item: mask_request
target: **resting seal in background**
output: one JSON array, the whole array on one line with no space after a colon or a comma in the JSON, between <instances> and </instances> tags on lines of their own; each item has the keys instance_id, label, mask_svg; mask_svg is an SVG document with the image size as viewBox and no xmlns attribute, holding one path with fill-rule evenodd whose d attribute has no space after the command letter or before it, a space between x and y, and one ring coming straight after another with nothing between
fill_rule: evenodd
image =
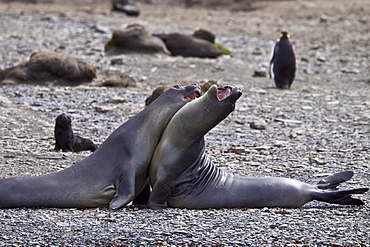
<instances>
[{"instance_id":1,"label":"resting seal in background","mask_svg":"<svg viewBox=\"0 0 370 247\"><path fill-rule=\"evenodd\" d=\"M44 84L60 85L77 86L83 83L91 82L96 76L96 69L90 65L84 60L60 53L49 51L40 51L38 52L33 52L30 56L29 61L27 61L0 71L0 84L18 84L22 83L33 84L37 84L46 85Z\"/></svg>"},{"instance_id":2,"label":"resting seal in background","mask_svg":"<svg viewBox=\"0 0 370 247\"><path fill-rule=\"evenodd\" d=\"M89 150L94 151L97 149L97 145L94 144L91 140L80 137L81 136L74 135L71 124L71 118L63 112L56 118L56 122L54 131L55 143L55 151L59 151L61 148L63 152L77 152L85 150Z\"/></svg>"},{"instance_id":3,"label":"resting seal in background","mask_svg":"<svg viewBox=\"0 0 370 247\"><path fill-rule=\"evenodd\" d=\"M156 146L165 127L176 111L198 95L200 89L196 84L184 87L174 86L159 97L150 105L115 130L94 153L72 166L59 172L40 176L13 177L0 180L0 208L29 207L74 207L78 208L99 207L105 207L109 205L109 209L117 209L124 206L135 198L141 191L147 182L147 175L148 167Z\"/></svg>"},{"instance_id":4,"label":"resting seal in background","mask_svg":"<svg viewBox=\"0 0 370 247\"><path fill-rule=\"evenodd\" d=\"M148 202L148 207L155 209L170 207L186 208L190 209L244 207L299 207L312 200L317 200L332 203L354 205L364 204L361 200L352 198L350 194L359 194L367 192L367 188L337 191L325 191L321 189L335 189L342 182L346 181L352 177L353 172L349 171L334 174L321 181L316 187L293 179L274 177L246 177L229 174L215 166L205 154L204 135L234 110L236 100L241 96L241 91L233 87L226 87L218 89L213 85L205 95L191 102L179 110L169 122L153 155L149 170L150 183L153 189Z\"/></svg>"}]
</instances>

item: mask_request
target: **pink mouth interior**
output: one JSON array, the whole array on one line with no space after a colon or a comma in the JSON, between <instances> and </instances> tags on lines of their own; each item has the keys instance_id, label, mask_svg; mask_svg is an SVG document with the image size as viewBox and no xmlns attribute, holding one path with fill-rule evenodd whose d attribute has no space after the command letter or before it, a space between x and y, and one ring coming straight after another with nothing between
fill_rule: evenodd
<instances>
[{"instance_id":1,"label":"pink mouth interior","mask_svg":"<svg viewBox=\"0 0 370 247\"><path fill-rule=\"evenodd\" d=\"M217 97L219 101L221 101L228 97L230 94L232 90L230 87L225 87L227 88L218 88L217 91Z\"/></svg>"},{"instance_id":2,"label":"pink mouth interior","mask_svg":"<svg viewBox=\"0 0 370 247\"><path fill-rule=\"evenodd\" d=\"M194 99L198 97L199 95L199 93L198 92L194 92L184 97L186 99Z\"/></svg>"}]
</instances>

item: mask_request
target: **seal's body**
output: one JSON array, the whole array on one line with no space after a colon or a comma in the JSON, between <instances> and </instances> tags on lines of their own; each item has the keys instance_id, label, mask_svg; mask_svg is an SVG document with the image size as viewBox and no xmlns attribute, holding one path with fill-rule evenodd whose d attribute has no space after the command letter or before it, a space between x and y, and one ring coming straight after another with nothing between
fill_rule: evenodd
<instances>
[{"instance_id":1,"label":"seal's body","mask_svg":"<svg viewBox=\"0 0 370 247\"><path fill-rule=\"evenodd\" d=\"M184 105L199 94L200 88L194 84L186 87L174 86L159 97L149 106L116 129L94 153L72 166L57 173L31 177L13 177L0 180L0 208L29 207L74 207L78 208L99 207L105 207L109 205L109 209L117 209L124 206L135 198L141 192L147 181L147 169L153 153L162 133L171 117Z\"/></svg>"},{"instance_id":2,"label":"seal's body","mask_svg":"<svg viewBox=\"0 0 370 247\"><path fill-rule=\"evenodd\" d=\"M240 176L229 174L213 165L205 153L204 144L204 135L234 110L236 100L240 97L241 93L238 89L230 87L218 89L213 85L205 95L191 102L179 110L173 117L166 128L154 153L149 170L150 182L153 188L148 203L148 207L155 209L170 207L187 208L191 209L237 207L299 207L312 200L317 200L332 203L356 205L363 204L362 200L351 198L351 194L358 194L366 192L368 188L340 191L326 191L322 189L335 189L340 183L348 180L353 176L353 172L348 171L332 175L319 182L316 187L299 181L287 178L269 177L261 178Z\"/></svg>"}]
</instances>

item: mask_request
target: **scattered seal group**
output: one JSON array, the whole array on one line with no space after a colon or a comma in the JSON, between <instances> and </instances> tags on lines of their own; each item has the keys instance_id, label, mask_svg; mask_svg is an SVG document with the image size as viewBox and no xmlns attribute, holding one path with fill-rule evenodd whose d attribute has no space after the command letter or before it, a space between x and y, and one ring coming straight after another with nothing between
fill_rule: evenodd
<instances>
[{"instance_id":1,"label":"scattered seal group","mask_svg":"<svg viewBox=\"0 0 370 247\"><path fill-rule=\"evenodd\" d=\"M354 174L350 171L334 174L319 182L317 187L288 178L251 178L229 174L213 165L205 153L204 135L232 112L235 108L235 103L242 93L237 87L227 86L219 88L215 85L211 86L205 94L200 97L200 88L197 84L187 86L175 86L166 91L143 110L116 129L91 155L62 171L46 175L36 176L11 177L0 180L0 208L31 207L74 207L78 208L105 207L112 209L118 209L133 201L144 203L148 201L148 207L154 209L169 207L192 208L251 207L299 207L309 201L314 200L347 205L362 205L363 201L351 197L352 194L363 194L369 189L363 188L348 190L335 190L340 183L349 180ZM63 132L61 126L67 126L66 136L61 138L63 144L59 143L55 147L73 151L76 145L68 142L74 139L70 119L64 113L57 117L56 137ZM153 189L151 193L148 181Z\"/></svg>"},{"instance_id":2,"label":"scattered seal group","mask_svg":"<svg viewBox=\"0 0 370 247\"><path fill-rule=\"evenodd\" d=\"M345 205L361 205L365 203L351 195L367 193L368 188L360 188L345 190L337 190L340 184L349 180L354 175L352 171L338 172L323 179L316 185L312 185L288 178L268 177L247 177L229 174L215 166L206 154L204 135L234 111L236 102L243 94L239 88L232 86L220 87L216 85L208 86L201 97L201 87L193 84L184 86L176 85L170 88L165 87L159 88L146 101L146 108L116 129L99 147L90 140L74 134L70 117L63 113L56 118L54 134L56 151L73 152L88 150L94 152L84 159L60 172L38 176L25 176L0 179L0 208L31 207L73 207L77 208L106 207L113 210L121 208L132 202L140 204L145 203L150 209L162 209L168 207L195 209L212 208L257 207L299 207L312 200ZM216 58L225 54L232 56L231 52L215 41L215 35L208 30L200 29L189 35L178 33L159 34L149 35L141 24L130 24L123 30L115 30L105 46L106 55L141 53L161 53L174 56L210 58ZM2 84L26 83L45 84L56 81L58 85L78 85L86 81L91 82L96 76L96 70L83 60L55 52L34 52L28 61L1 71L0 80ZM269 72L277 88L289 90L295 78L296 68L296 58L289 34L283 31L273 49ZM136 86L135 81L116 71L105 71L105 86ZM113 10L124 12L128 15L137 16L141 13L133 0L112 0Z\"/></svg>"}]
</instances>

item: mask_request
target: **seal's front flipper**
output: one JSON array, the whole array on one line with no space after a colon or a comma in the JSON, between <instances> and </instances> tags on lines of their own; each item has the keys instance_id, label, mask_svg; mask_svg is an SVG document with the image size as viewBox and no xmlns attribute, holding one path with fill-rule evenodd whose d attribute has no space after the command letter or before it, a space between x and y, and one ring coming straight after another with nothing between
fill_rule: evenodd
<instances>
[{"instance_id":1,"label":"seal's front flipper","mask_svg":"<svg viewBox=\"0 0 370 247\"><path fill-rule=\"evenodd\" d=\"M116 192L113 198L110 202L109 207L109 209L114 210L116 210L125 206L135 198L135 182L134 175L129 175L131 176L123 176L125 177L120 176L117 178L115 184ZM124 174L130 174L128 173L121 173ZM128 179L128 178L132 178L133 179Z\"/></svg>"},{"instance_id":2,"label":"seal's front flipper","mask_svg":"<svg viewBox=\"0 0 370 247\"><path fill-rule=\"evenodd\" d=\"M171 196L172 192L171 188L164 182L158 181L157 180L154 184L153 189L151 193L147 204L148 208L153 209L157 209L155 210L167 208L167 199Z\"/></svg>"},{"instance_id":3,"label":"seal's front flipper","mask_svg":"<svg viewBox=\"0 0 370 247\"><path fill-rule=\"evenodd\" d=\"M324 191L316 192L314 196L314 199L325 202L343 205L363 205L364 203L362 200L354 198L351 197L352 194L363 194L369 190L369 188L358 188L360 189L356 189L337 191Z\"/></svg>"},{"instance_id":4,"label":"seal's front flipper","mask_svg":"<svg viewBox=\"0 0 370 247\"><path fill-rule=\"evenodd\" d=\"M120 209L121 208L125 206L131 201L132 201L133 196L132 198L128 198L127 196L121 196L116 194L110 202L109 205L109 209L114 210Z\"/></svg>"},{"instance_id":5,"label":"seal's front flipper","mask_svg":"<svg viewBox=\"0 0 370 247\"><path fill-rule=\"evenodd\" d=\"M322 189L327 189L336 190L338 185L343 182L350 180L354 174L353 171L344 171L342 172L336 173L329 176L325 178L318 182L317 187L317 188Z\"/></svg>"}]
</instances>

